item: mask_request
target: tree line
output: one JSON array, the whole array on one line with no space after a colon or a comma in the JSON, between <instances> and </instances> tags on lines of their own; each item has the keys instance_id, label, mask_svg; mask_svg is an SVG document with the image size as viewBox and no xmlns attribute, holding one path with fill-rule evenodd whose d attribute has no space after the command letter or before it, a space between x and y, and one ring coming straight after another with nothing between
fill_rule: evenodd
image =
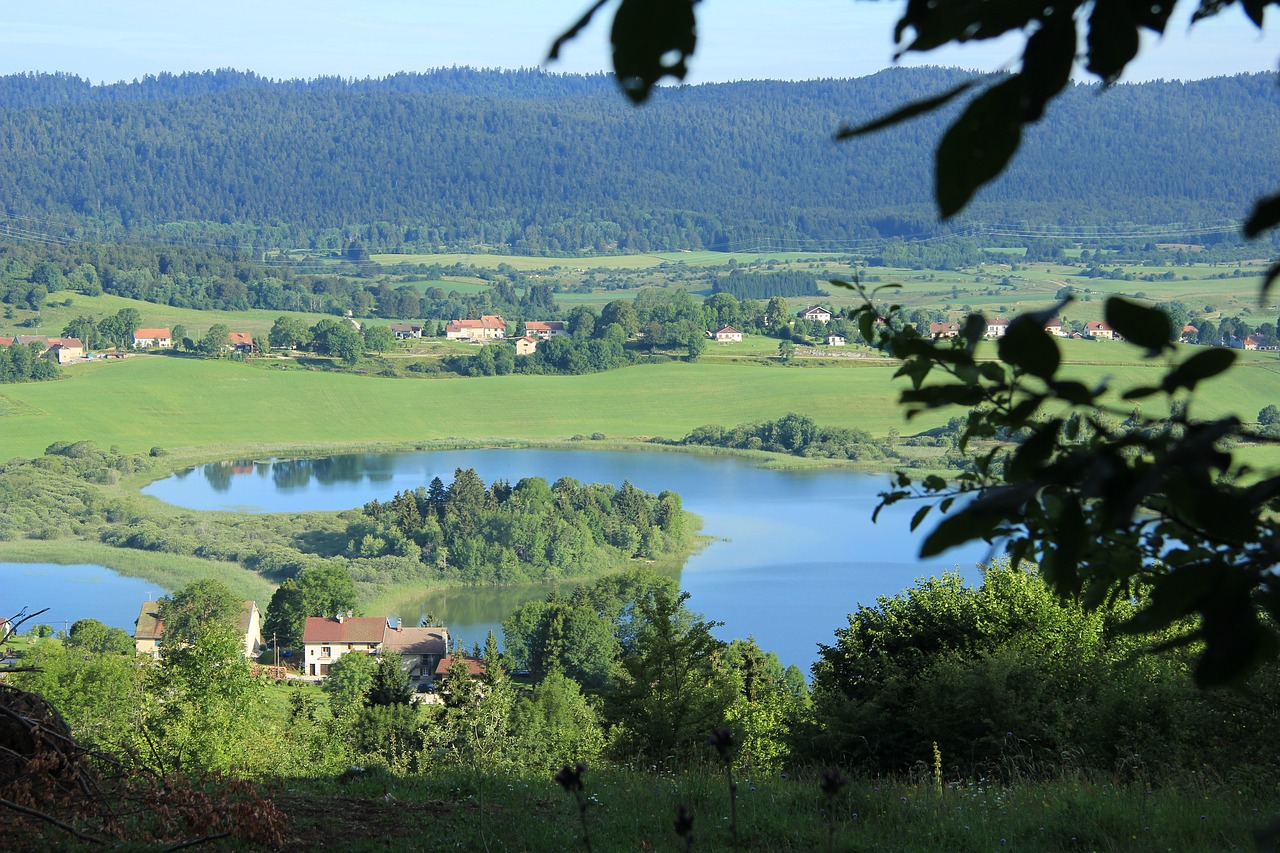
<instances>
[{"instance_id":1,"label":"tree line","mask_svg":"<svg viewBox=\"0 0 1280 853\"><path fill-rule=\"evenodd\" d=\"M13 215L35 217L61 236L106 238L126 233L262 248L308 248L342 252L354 237L369 251L445 251L492 247L521 254L564 254L695 249L740 250L758 245L851 245L869 238L937 232L927 178L917 167L954 107L860 140L856 157L830 140L838 126L867 120L911 98L956 85L959 71L897 68L858 80L756 81L660 90L642 112L616 100L606 79L526 73L512 92L509 72L455 71L372 80L269 81L249 74L168 75L100 88L66 76L18 75L0 79L0 102L9 130L0 146L7 167L0 183ZM1219 222L1244 216L1236 201L1276 182L1276 165L1251 141L1277 130L1269 102L1275 75L1259 74L1190 82L1150 82L1100 91L1092 85L1069 85L1040 124L1027 129L1020 156L1002 178L979 195L967 215L981 220L1084 224ZM1144 158L1135 146L1100 146L1097 142L1120 125L1166 156ZM1216 130L1210 135L1178 131L1208 121ZM618 174L628 176L626 193L616 192Z\"/></svg>"}]
</instances>

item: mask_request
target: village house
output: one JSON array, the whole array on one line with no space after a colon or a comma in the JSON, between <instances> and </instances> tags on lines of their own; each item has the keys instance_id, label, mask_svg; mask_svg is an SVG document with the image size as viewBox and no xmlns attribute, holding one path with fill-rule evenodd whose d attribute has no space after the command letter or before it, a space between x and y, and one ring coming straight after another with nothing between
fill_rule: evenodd
<instances>
[{"instance_id":1,"label":"village house","mask_svg":"<svg viewBox=\"0 0 1280 853\"><path fill-rule=\"evenodd\" d=\"M535 337L542 341L558 336L568 335L565 323L561 321L527 321L525 325L526 335Z\"/></svg>"},{"instance_id":2,"label":"village house","mask_svg":"<svg viewBox=\"0 0 1280 853\"><path fill-rule=\"evenodd\" d=\"M985 336L988 338L998 338L1002 337L1006 334L1010 321L1003 318L994 318L987 321Z\"/></svg>"},{"instance_id":3,"label":"village house","mask_svg":"<svg viewBox=\"0 0 1280 853\"><path fill-rule=\"evenodd\" d=\"M1085 326L1085 337L1091 338L1097 340L1112 340L1116 339L1114 331L1105 321L1088 321Z\"/></svg>"},{"instance_id":4,"label":"village house","mask_svg":"<svg viewBox=\"0 0 1280 853\"><path fill-rule=\"evenodd\" d=\"M501 339L506 336L506 322L501 316L493 315L484 315L478 320L450 320L446 327L446 338L450 340L492 340Z\"/></svg>"},{"instance_id":5,"label":"village house","mask_svg":"<svg viewBox=\"0 0 1280 853\"><path fill-rule=\"evenodd\" d=\"M832 333L827 336L827 346L841 347L846 345L847 341L845 337L836 333Z\"/></svg>"},{"instance_id":6,"label":"village house","mask_svg":"<svg viewBox=\"0 0 1280 853\"><path fill-rule=\"evenodd\" d=\"M308 617L304 625L302 670L304 675L311 677L327 677L333 663L349 652L375 654L381 649L388 623L384 617L354 617L350 615L339 614L333 617Z\"/></svg>"},{"instance_id":7,"label":"village house","mask_svg":"<svg viewBox=\"0 0 1280 853\"><path fill-rule=\"evenodd\" d=\"M418 324L410 324L394 323L388 326L393 335L399 340L405 340L411 338L421 338L423 327Z\"/></svg>"},{"instance_id":8,"label":"village house","mask_svg":"<svg viewBox=\"0 0 1280 853\"><path fill-rule=\"evenodd\" d=\"M1251 351L1258 350L1262 345L1263 341L1261 338L1251 335L1245 338L1242 343L1242 349Z\"/></svg>"},{"instance_id":9,"label":"village house","mask_svg":"<svg viewBox=\"0 0 1280 853\"><path fill-rule=\"evenodd\" d=\"M476 679L483 677L488 672L483 661L468 655L463 655L461 658L467 666L471 678ZM453 654L446 654L438 663L434 672L435 678L441 678L446 675L449 669L459 657Z\"/></svg>"},{"instance_id":10,"label":"village house","mask_svg":"<svg viewBox=\"0 0 1280 853\"><path fill-rule=\"evenodd\" d=\"M740 331L730 326L726 326L711 333L711 337L718 343L740 343L743 339L743 333Z\"/></svg>"},{"instance_id":11,"label":"village house","mask_svg":"<svg viewBox=\"0 0 1280 853\"><path fill-rule=\"evenodd\" d=\"M958 336L960 331L960 325L956 323L947 322L949 323L931 323L929 327L929 333L930 337L937 338L942 337L949 338Z\"/></svg>"},{"instance_id":12,"label":"village house","mask_svg":"<svg viewBox=\"0 0 1280 853\"><path fill-rule=\"evenodd\" d=\"M815 320L824 324L828 323L832 317L831 311L821 306L811 306L797 313L798 317L805 320Z\"/></svg>"},{"instance_id":13,"label":"village house","mask_svg":"<svg viewBox=\"0 0 1280 853\"><path fill-rule=\"evenodd\" d=\"M84 357L83 345L80 339L74 338L50 338L45 336L19 335L15 337L0 337L0 347L8 347L14 345L28 346L34 343L38 345L42 353L53 355L60 364L68 363L76 359Z\"/></svg>"},{"instance_id":14,"label":"village house","mask_svg":"<svg viewBox=\"0 0 1280 853\"><path fill-rule=\"evenodd\" d=\"M1045 323L1044 329L1047 333L1056 337L1066 337L1068 334L1061 320L1055 317L1049 320Z\"/></svg>"},{"instance_id":15,"label":"village house","mask_svg":"<svg viewBox=\"0 0 1280 853\"><path fill-rule=\"evenodd\" d=\"M230 332L228 344L232 352L248 355L254 353L254 346L251 333L245 332Z\"/></svg>"},{"instance_id":16,"label":"village house","mask_svg":"<svg viewBox=\"0 0 1280 853\"><path fill-rule=\"evenodd\" d=\"M532 354L536 351L538 340L527 335L515 340L515 349L516 355L528 355Z\"/></svg>"},{"instance_id":17,"label":"village house","mask_svg":"<svg viewBox=\"0 0 1280 853\"><path fill-rule=\"evenodd\" d=\"M1180 336L1180 342L1185 343L1198 343L1199 331L1197 327L1187 324L1182 328Z\"/></svg>"},{"instance_id":18,"label":"village house","mask_svg":"<svg viewBox=\"0 0 1280 853\"><path fill-rule=\"evenodd\" d=\"M399 654L402 660L402 667L414 683L431 682L439 663L447 656L450 639L448 629L442 626L404 628L398 618L393 626L388 619L382 649L382 654Z\"/></svg>"},{"instance_id":19,"label":"village house","mask_svg":"<svg viewBox=\"0 0 1280 853\"><path fill-rule=\"evenodd\" d=\"M166 328L140 328L135 331L133 337L133 348L158 348L163 349L172 347L172 340L170 330Z\"/></svg>"},{"instance_id":20,"label":"village house","mask_svg":"<svg viewBox=\"0 0 1280 853\"><path fill-rule=\"evenodd\" d=\"M159 659L164 635L164 622L160 617L158 601L147 601L142 604L139 616L135 621L134 641L137 654ZM237 633L243 640L243 653L246 659L255 659L261 652L264 647L261 634L261 614L254 600L244 600L236 626Z\"/></svg>"},{"instance_id":21,"label":"village house","mask_svg":"<svg viewBox=\"0 0 1280 853\"><path fill-rule=\"evenodd\" d=\"M447 654L449 642L449 630L442 626L420 627L403 627L401 620L382 617L356 617L340 614L334 617L309 617L304 625L302 671L306 677L326 678L334 662L349 653L376 654L398 654L402 659L402 666L412 680L419 683L431 680L440 662Z\"/></svg>"}]
</instances>

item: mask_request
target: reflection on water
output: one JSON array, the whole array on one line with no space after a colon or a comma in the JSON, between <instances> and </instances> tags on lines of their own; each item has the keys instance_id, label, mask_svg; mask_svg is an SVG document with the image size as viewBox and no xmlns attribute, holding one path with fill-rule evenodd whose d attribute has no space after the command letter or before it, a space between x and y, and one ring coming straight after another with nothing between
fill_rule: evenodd
<instances>
[{"instance_id":1,"label":"reflection on water","mask_svg":"<svg viewBox=\"0 0 1280 853\"><path fill-rule=\"evenodd\" d=\"M971 582L979 578L974 566L987 555L983 546L960 549L941 559L922 562L915 557L921 536L908 531L914 507L903 503L885 510L876 525L870 519L886 477L839 470L780 471L756 468L741 459L646 452L493 449L423 452L346 454L325 459L227 463L202 467L203 478L173 476L150 485L143 491L180 506L207 511L252 506L265 512L350 509L428 484L434 476L450 483L457 468L474 468L487 483L538 476L552 482L562 476L617 485L626 480L647 491L673 490L681 495L685 508L701 516L711 544L691 557L676 579L691 595L690 606L725 625L717 633L725 639L753 635L762 647L776 651L785 662L809 666L817 657L817 643L829 643L851 609L905 589L918 578L959 567ZM547 589L504 590L464 588L431 595L405 605L400 617L414 625L427 612L443 619L468 646L479 641L520 603L545 596Z\"/></svg>"}]
</instances>

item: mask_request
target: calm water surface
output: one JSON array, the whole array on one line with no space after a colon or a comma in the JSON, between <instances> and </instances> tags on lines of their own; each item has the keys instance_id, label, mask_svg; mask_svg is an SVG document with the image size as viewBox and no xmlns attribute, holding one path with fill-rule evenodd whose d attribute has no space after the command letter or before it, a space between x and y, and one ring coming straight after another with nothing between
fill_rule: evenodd
<instances>
[{"instance_id":1,"label":"calm water surface","mask_svg":"<svg viewBox=\"0 0 1280 853\"><path fill-rule=\"evenodd\" d=\"M887 478L847 471L780 471L759 469L739 459L649 452L496 449L345 455L313 460L247 461L200 466L152 483L143 492L191 509L259 512L349 509L427 484L437 476L448 485L456 468L474 468L487 483L538 476L553 482L560 477L619 485L626 479L647 491L676 490L686 508L702 517L710 545L690 558L677 580L691 595L689 606L724 624L716 633L724 639L753 635L761 646L806 669L817 658L817 643L830 643L851 610L907 588L918 578L958 568L970 582L979 578L975 566L988 555L984 546L960 549L926 563L915 559L920 537L907 532L914 505L890 508L872 525L870 518ZM550 588L452 590L404 607L399 616L414 624L425 612L441 617L467 646L481 641L491 628L501 637L499 623L516 605L545 596Z\"/></svg>"},{"instance_id":2,"label":"calm water surface","mask_svg":"<svg viewBox=\"0 0 1280 853\"><path fill-rule=\"evenodd\" d=\"M48 606L48 611L21 627L27 631L36 624L47 624L62 630L82 618L94 618L112 627L122 628L132 633L143 602L163 596L167 592L152 582L137 578L124 577L98 565L64 565L41 563L0 563L0 615L11 617L25 606L30 613Z\"/></svg>"}]
</instances>

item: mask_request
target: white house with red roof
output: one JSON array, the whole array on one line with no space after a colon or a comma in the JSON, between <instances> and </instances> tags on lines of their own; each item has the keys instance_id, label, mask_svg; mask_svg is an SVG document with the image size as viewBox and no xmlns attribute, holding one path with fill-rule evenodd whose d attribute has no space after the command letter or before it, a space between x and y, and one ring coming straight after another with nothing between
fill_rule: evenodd
<instances>
[{"instance_id":1,"label":"white house with red roof","mask_svg":"<svg viewBox=\"0 0 1280 853\"><path fill-rule=\"evenodd\" d=\"M1116 336L1111 326L1103 321L1090 321L1086 323L1085 332L1085 336L1091 338L1098 340L1114 340Z\"/></svg>"},{"instance_id":2,"label":"white house with red roof","mask_svg":"<svg viewBox=\"0 0 1280 853\"><path fill-rule=\"evenodd\" d=\"M1010 321L1004 318L994 318L987 321L985 336L989 338L998 338L1002 337L1006 334Z\"/></svg>"},{"instance_id":3,"label":"white house with red roof","mask_svg":"<svg viewBox=\"0 0 1280 853\"><path fill-rule=\"evenodd\" d=\"M536 351L538 343L538 339L527 335L514 340L516 355L531 355Z\"/></svg>"},{"instance_id":4,"label":"white house with red roof","mask_svg":"<svg viewBox=\"0 0 1280 853\"><path fill-rule=\"evenodd\" d=\"M133 348L158 348L163 349L172 347L172 340L170 330L166 328L140 328L135 331L133 337Z\"/></svg>"},{"instance_id":5,"label":"white house with red roof","mask_svg":"<svg viewBox=\"0 0 1280 853\"><path fill-rule=\"evenodd\" d=\"M233 352L244 354L250 354L254 352L254 345L251 333L247 332L230 332L228 338L228 344Z\"/></svg>"},{"instance_id":6,"label":"white house with red roof","mask_svg":"<svg viewBox=\"0 0 1280 853\"><path fill-rule=\"evenodd\" d=\"M807 320L815 320L824 324L828 323L832 318L832 311L821 306L810 306L798 313L799 318Z\"/></svg>"},{"instance_id":7,"label":"white house with red roof","mask_svg":"<svg viewBox=\"0 0 1280 853\"><path fill-rule=\"evenodd\" d=\"M1053 317L1045 323L1044 330L1049 334L1058 337L1067 337L1067 332L1062 322L1059 318Z\"/></svg>"},{"instance_id":8,"label":"white house with red roof","mask_svg":"<svg viewBox=\"0 0 1280 853\"><path fill-rule=\"evenodd\" d=\"M561 321L527 321L525 325L526 335L535 337L541 340L547 340L553 337L568 335L565 323Z\"/></svg>"},{"instance_id":9,"label":"white house with red roof","mask_svg":"<svg viewBox=\"0 0 1280 853\"><path fill-rule=\"evenodd\" d=\"M718 343L740 343L743 339L743 333L740 331L730 326L725 326L711 333L711 337Z\"/></svg>"},{"instance_id":10,"label":"white house with red roof","mask_svg":"<svg viewBox=\"0 0 1280 853\"><path fill-rule=\"evenodd\" d=\"M948 322L946 323L931 323L929 327L929 335L934 338L944 337L949 338L958 336L960 332L960 326L958 323Z\"/></svg>"},{"instance_id":11,"label":"white house with red roof","mask_svg":"<svg viewBox=\"0 0 1280 853\"><path fill-rule=\"evenodd\" d=\"M500 315L484 315L478 320L450 320L446 326L446 338L450 340L493 340L505 338L506 334L506 322Z\"/></svg>"},{"instance_id":12,"label":"white house with red roof","mask_svg":"<svg viewBox=\"0 0 1280 853\"><path fill-rule=\"evenodd\" d=\"M440 661L448 652L449 630L442 626L404 628L400 621L381 617L356 617L340 614L333 617L309 617L304 624L302 672L306 677L324 678L329 674L331 666L345 654L399 654L404 668L415 681L430 680Z\"/></svg>"}]
</instances>

